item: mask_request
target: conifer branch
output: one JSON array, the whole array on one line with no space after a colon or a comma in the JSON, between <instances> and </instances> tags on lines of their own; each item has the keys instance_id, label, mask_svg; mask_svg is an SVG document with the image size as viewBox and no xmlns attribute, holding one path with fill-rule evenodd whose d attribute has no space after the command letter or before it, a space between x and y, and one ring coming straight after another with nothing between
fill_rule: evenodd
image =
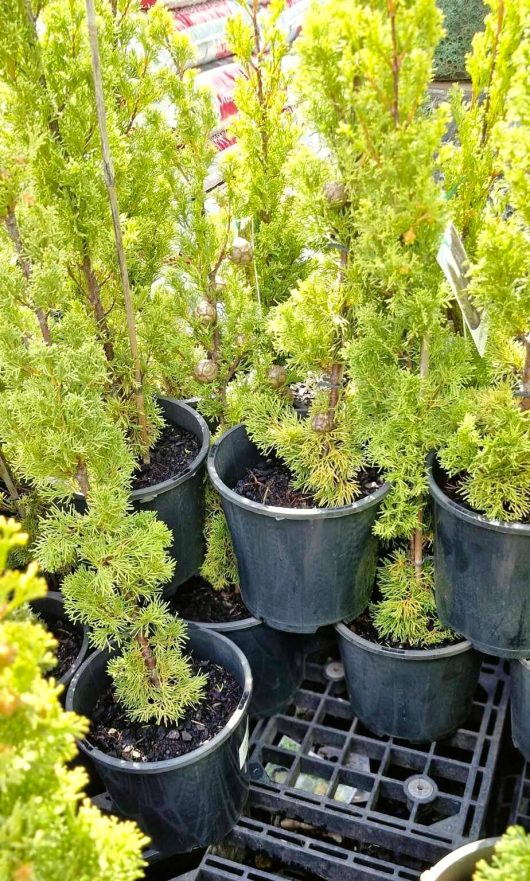
<instances>
[{"instance_id":1,"label":"conifer branch","mask_svg":"<svg viewBox=\"0 0 530 881\"><path fill-rule=\"evenodd\" d=\"M98 123L102 148L104 177L111 209L114 233L125 306L128 334L134 374L135 395L142 448L144 464L149 464L149 440L142 375L138 347L135 318L130 286L117 199L114 170L107 129L105 102L103 90L95 9L93 0L86 0L87 20Z\"/></svg>"},{"instance_id":2,"label":"conifer branch","mask_svg":"<svg viewBox=\"0 0 530 881\"><path fill-rule=\"evenodd\" d=\"M398 46L396 23L396 14L397 0L387 0L387 8L390 19L392 46L392 61L391 65L393 88L393 96L391 112L394 120L394 125L397 127L399 123L399 74L401 63Z\"/></svg>"},{"instance_id":3,"label":"conifer branch","mask_svg":"<svg viewBox=\"0 0 530 881\"><path fill-rule=\"evenodd\" d=\"M31 264L28 258L25 254L15 213L11 206L7 212L4 222L9 236L15 248L20 266L27 282L29 282L31 277ZM51 345L51 335L45 311L40 307L34 307L29 304L27 305L34 313L38 321L42 336L46 345Z\"/></svg>"},{"instance_id":4,"label":"conifer branch","mask_svg":"<svg viewBox=\"0 0 530 881\"><path fill-rule=\"evenodd\" d=\"M150 684L155 688L160 688L160 681L156 666L156 662L148 641L141 633L137 633L135 638L140 648L141 653L145 663Z\"/></svg>"},{"instance_id":5,"label":"conifer branch","mask_svg":"<svg viewBox=\"0 0 530 881\"><path fill-rule=\"evenodd\" d=\"M107 312L104 310L100 294L101 288L92 267L92 263L88 254L84 255L81 269L86 281L86 293L95 315L96 323L97 327L102 339L102 343L107 361L111 364L114 362L114 349L109 326L107 320Z\"/></svg>"},{"instance_id":6,"label":"conifer branch","mask_svg":"<svg viewBox=\"0 0 530 881\"><path fill-rule=\"evenodd\" d=\"M500 41L504 19L505 9L503 0L499 0L495 38L492 54L492 58L488 83L486 89L486 95L483 114L483 122L480 141L480 147L484 147L488 139L489 129L489 119L491 100L491 94L497 63Z\"/></svg>"},{"instance_id":7,"label":"conifer branch","mask_svg":"<svg viewBox=\"0 0 530 881\"><path fill-rule=\"evenodd\" d=\"M530 333L525 336L525 357L523 371L522 393L520 406L523 411L530 410Z\"/></svg>"},{"instance_id":8,"label":"conifer branch","mask_svg":"<svg viewBox=\"0 0 530 881\"><path fill-rule=\"evenodd\" d=\"M17 490L15 482L5 458L0 449L0 478L5 485L11 500L15 502L20 501L20 495Z\"/></svg>"}]
</instances>

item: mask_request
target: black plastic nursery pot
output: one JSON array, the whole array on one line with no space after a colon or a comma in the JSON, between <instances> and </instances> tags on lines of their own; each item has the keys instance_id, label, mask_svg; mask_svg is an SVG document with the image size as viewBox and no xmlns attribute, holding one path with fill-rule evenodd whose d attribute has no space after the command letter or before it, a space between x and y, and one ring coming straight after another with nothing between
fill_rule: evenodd
<instances>
[{"instance_id":1,"label":"black plastic nursery pot","mask_svg":"<svg viewBox=\"0 0 530 881\"><path fill-rule=\"evenodd\" d=\"M285 633L275 630L253 617L245 619L219 623L194 622L197 626L223 635L236 644L246 656L250 666L253 682L253 691L249 711L252 716L265 717L282 712L289 704L303 680L305 664L305 639L302 635Z\"/></svg>"},{"instance_id":2,"label":"black plastic nursery pot","mask_svg":"<svg viewBox=\"0 0 530 881\"><path fill-rule=\"evenodd\" d=\"M530 761L530 660L522 659L511 663L511 704L512 736L514 744L526 759Z\"/></svg>"},{"instance_id":3,"label":"black plastic nursery pot","mask_svg":"<svg viewBox=\"0 0 530 881\"><path fill-rule=\"evenodd\" d=\"M31 607L34 612L41 617L45 624L47 623L67 619L72 629L83 635L83 640L77 656L71 665L61 678L57 680L58 684L67 687L74 675L85 659L89 649L89 644L87 630L80 624L68 620L64 608L64 598L59 592L49 591L45 596L31 601Z\"/></svg>"},{"instance_id":4,"label":"black plastic nursery pot","mask_svg":"<svg viewBox=\"0 0 530 881\"><path fill-rule=\"evenodd\" d=\"M440 488L440 472L432 454L429 459L429 484L434 510L434 530L435 588L438 613L443 623L469 639L478 650L502 658L524 658L530 656L530 594L528 587L530 580L530 525L489 520L454 502Z\"/></svg>"},{"instance_id":5,"label":"black plastic nursery pot","mask_svg":"<svg viewBox=\"0 0 530 881\"><path fill-rule=\"evenodd\" d=\"M201 450L184 473L149 487L132 491L133 504L137 510L153 510L172 532L172 543L169 553L176 563L174 575L170 583L165 586L164 593L170 595L183 583L199 570L204 558L203 526L204 522L204 477L205 463L210 443L210 434L207 424L199 413L185 402L169 398L159 398L158 401L166 421L194 434L201 443Z\"/></svg>"},{"instance_id":6,"label":"black plastic nursery pot","mask_svg":"<svg viewBox=\"0 0 530 881\"><path fill-rule=\"evenodd\" d=\"M491 838L472 842L461 847L446 856L432 868L422 874L420 881L471 881L477 862L482 859L489 860L493 853L497 838Z\"/></svg>"},{"instance_id":7,"label":"black plastic nursery pot","mask_svg":"<svg viewBox=\"0 0 530 881\"><path fill-rule=\"evenodd\" d=\"M390 648L368 640L352 632L345 623L336 626L347 685L353 711L370 731L378 735L388 735L418 743L435 741L449 736L462 724L471 711L473 698L479 677L482 658L472 647L470 642L462 641L453 646L414 650Z\"/></svg>"},{"instance_id":8,"label":"black plastic nursery pot","mask_svg":"<svg viewBox=\"0 0 530 881\"><path fill-rule=\"evenodd\" d=\"M208 459L209 476L220 495L237 557L241 594L245 604L254 616L276 629L295 633L313 633L321 626L356 617L366 608L371 596L376 565L377 540L371 532L380 504L390 488L385 484L367 497L347 506L331 508L294 509L264 505L237 495L231 488L261 458L258 450L247 436L243 425L228 430L211 448Z\"/></svg>"},{"instance_id":9,"label":"black plastic nursery pot","mask_svg":"<svg viewBox=\"0 0 530 881\"><path fill-rule=\"evenodd\" d=\"M85 739L79 743L81 751L90 757L120 816L135 820L151 840L152 846L165 855L187 852L195 848L204 848L224 837L239 819L248 795L249 779L247 758L248 744L248 712L252 691L252 678L248 662L238 647L221 635L189 625L189 638L185 649L191 656L218 664L234 676L242 688L242 695L237 708L223 729L217 735L197 749L181 757L155 762L132 762L108 756ZM66 707L90 718L99 695L110 684L106 668L108 653L97 652L87 659L72 681L67 696Z\"/></svg>"}]
</instances>

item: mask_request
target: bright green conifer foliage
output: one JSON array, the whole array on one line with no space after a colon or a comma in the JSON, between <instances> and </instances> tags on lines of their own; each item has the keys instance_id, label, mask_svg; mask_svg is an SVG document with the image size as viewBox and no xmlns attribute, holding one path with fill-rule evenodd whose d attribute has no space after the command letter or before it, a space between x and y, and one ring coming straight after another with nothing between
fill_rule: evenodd
<instances>
[{"instance_id":1,"label":"bright green conifer foliage","mask_svg":"<svg viewBox=\"0 0 530 881\"><path fill-rule=\"evenodd\" d=\"M41 522L37 550L45 570L64 573L64 591L70 616L89 625L93 646L118 648L109 666L117 696L135 720L177 721L187 707L200 700L204 679L194 676L182 652L186 627L169 612L161 597L161 585L171 577L172 565L166 554L171 534L150 512L130 513L130 492L136 457L142 445L133 401L135 386L107 198L103 182L83 3L53 0L38 10L39 25L28 16L29 4L10 3L9 41L0 43L0 60L7 78L2 93L2 146L0 268L5 306L0 317L0 435L6 457L18 477L35 488L49 504L61 500ZM162 7L145 16L132 7L101 4L99 26L110 140L116 167L118 191L148 399L169 362L157 362L156 326L165 335L166 313L161 297L174 304L173 294L152 286L172 243L179 176L173 158L176 136L158 105L172 72L156 64L171 18ZM151 400L149 439L156 436L158 416ZM16 146L21 149L20 162L7 161ZM152 350L145 349L147 327Z\"/></svg>"},{"instance_id":2,"label":"bright green conifer foliage","mask_svg":"<svg viewBox=\"0 0 530 881\"><path fill-rule=\"evenodd\" d=\"M50 0L33 8L20 0L5 0L2 15L6 25L0 45L0 69L4 83L2 120L9 137L2 151L11 155L6 169L27 166L26 180L11 182L4 221L5 231L20 254L23 273L42 274L27 259L35 250L35 216L45 208L44 221L53 232L52 242L61 252L59 263L49 262L47 279L40 282L35 305L44 336L53 338L57 307L52 275L54 269L62 275L61 313L77 301L89 318L91 331L103 345L110 372L117 416L125 425L135 450L145 446L138 429L134 398L134 382L111 218L101 169L101 153L83 1ZM181 180L175 159L177 143L164 103L169 72L159 59L171 15L160 6L143 15L136 3L99 3L97 13L110 144L114 162L127 262L135 307L143 381L149 407L148 444L155 440L158 420L150 397L166 380L175 384L179 362L169 327L176 321L174 302L163 286L152 288L172 250ZM33 212L25 211L24 200L38 201Z\"/></svg>"},{"instance_id":3,"label":"bright green conifer foliage","mask_svg":"<svg viewBox=\"0 0 530 881\"><path fill-rule=\"evenodd\" d=\"M229 17L226 28L227 42L244 72L235 84L234 99L239 113L229 129L237 138L232 164L237 218L247 224L242 234L251 242L253 259L249 269L249 281L256 289L260 301L265 308L285 299L298 280L307 274L309 263L303 252L306 242L305 222L298 209L298 201L291 182L292 162L296 154L300 131L290 107L289 88L291 77L286 64L289 46L279 26L279 19L286 7L285 0L273 0L265 11L258 0L238 0L243 13Z\"/></svg>"},{"instance_id":4,"label":"bright green conifer foliage","mask_svg":"<svg viewBox=\"0 0 530 881\"><path fill-rule=\"evenodd\" d=\"M393 485L375 529L378 535L407 545L383 565L380 585L384 600L374 613L382 636L413 645L432 645L448 637L435 617L431 574L423 559L427 535L424 512L427 490L425 459L429 450L440 445L463 412L462 391L473 378L473 355L467 342L455 335L446 318L447 294L435 256L449 215L437 159L449 117L447 106L427 112L427 88L431 78L434 52L442 33L442 18L433 0L375 0L357 4L345 1L313 6L299 43L301 104L321 139L324 155L306 161L300 177L314 216L309 229L320 238L319 249L332 245L314 273L285 302L271 311L269 327L275 345L290 369L304 374L311 371L327 376L328 388L318 393L307 420L300 422L284 400L262 390L244 415L249 434L264 452L276 451L293 470L296 485L312 490L320 504L341 505L358 496L358 470L364 463L378 466ZM406 615L412 606L418 615Z\"/></svg>"},{"instance_id":5,"label":"bright green conifer foliage","mask_svg":"<svg viewBox=\"0 0 530 881\"><path fill-rule=\"evenodd\" d=\"M37 574L36 564L31 564L25 572L6 569L7 559L14 549L23 546L27 538L14 521L0 518L0 779L0 880L8 881L134 881L141 876L143 863L141 852L147 841L134 824L103 815L82 796L88 778L82 768L68 769L66 765L76 754L75 740L87 732L86 720L63 710L58 697L61 689L52 678L46 679L43 674L54 666L54 640L42 625L21 615L24 604L46 593L46 584Z\"/></svg>"},{"instance_id":6,"label":"bright green conifer foliage","mask_svg":"<svg viewBox=\"0 0 530 881\"><path fill-rule=\"evenodd\" d=\"M474 259L477 235L482 227L484 208L500 173L497 159L498 146L493 135L496 123L504 118L508 91L515 72L516 52L521 40L525 23L525 9L517 0L486 0L490 10L484 21L485 29L474 36L472 52L468 55L466 64L471 83L471 96L468 101L460 86L453 89L450 96L451 109L456 127L456 138L442 147L440 160L453 221L464 241L468 255Z\"/></svg>"},{"instance_id":7,"label":"bright green conifer foliage","mask_svg":"<svg viewBox=\"0 0 530 881\"><path fill-rule=\"evenodd\" d=\"M211 139L216 120L211 93L196 87L194 71L184 69L191 50L188 40L175 31L172 19L165 19L164 44L172 64L166 75L166 94L174 109L177 138L176 164L181 181L178 193L178 221L175 238L175 253L165 277L173 296L178 323L169 330L177 338L173 345L177 355L177 386L165 386L171 392L199 398L199 408L206 417L223 426L226 390L238 371L244 369L256 345L256 335L261 313L253 285L248 284L244 268L230 260L234 232L234 181L228 166L224 187L217 188L209 197L205 188L216 151Z\"/></svg>"},{"instance_id":8,"label":"bright green conifer foliage","mask_svg":"<svg viewBox=\"0 0 530 881\"><path fill-rule=\"evenodd\" d=\"M493 856L489 863L482 859L478 862L473 875L473 881L526 881L530 876L530 837L522 827L512 826L501 837L496 844Z\"/></svg>"},{"instance_id":9,"label":"bright green conifer foliage","mask_svg":"<svg viewBox=\"0 0 530 881\"><path fill-rule=\"evenodd\" d=\"M530 158L530 39L526 33L511 61L513 71L504 114L496 123L491 136L496 152L496 166L502 175L484 212L471 273L471 293L487 313L490 331L486 361L492 375L497 377L497 385L476 393L457 431L440 453L441 465L452 475L463 473L462 491L472 506L490 518L512 521L525 520L530 513L530 246L530 185L528 177ZM522 21L528 22L530 7L527 2L518 5Z\"/></svg>"}]
</instances>

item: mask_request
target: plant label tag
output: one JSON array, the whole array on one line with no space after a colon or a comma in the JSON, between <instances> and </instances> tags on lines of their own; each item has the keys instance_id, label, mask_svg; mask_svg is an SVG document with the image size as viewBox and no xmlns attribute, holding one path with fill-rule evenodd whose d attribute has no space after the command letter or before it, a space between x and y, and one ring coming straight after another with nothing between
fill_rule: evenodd
<instances>
[{"instance_id":1,"label":"plant label tag","mask_svg":"<svg viewBox=\"0 0 530 881\"><path fill-rule=\"evenodd\" d=\"M437 256L437 260L451 288L460 307L466 325L481 357L484 353L488 336L488 323L486 313L475 305L467 290L469 283L469 263L464 246L453 223L449 222L444 232Z\"/></svg>"},{"instance_id":2,"label":"plant label tag","mask_svg":"<svg viewBox=\"0 0 530 881\"><path fill-rule=\"evenodd\" d=\"M243 769L247 758L249 745L249 730L248 719L247 722L245 732L242 742L239 748L239 759L240 769Z\"/></svg>"}]
</instances>

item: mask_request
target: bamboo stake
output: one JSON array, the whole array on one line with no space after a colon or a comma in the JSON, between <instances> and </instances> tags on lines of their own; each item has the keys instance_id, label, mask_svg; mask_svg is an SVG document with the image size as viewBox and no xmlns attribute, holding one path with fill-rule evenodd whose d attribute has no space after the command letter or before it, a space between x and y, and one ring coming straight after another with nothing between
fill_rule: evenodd
<instances>
[{"instance_id":1,"label":"bamboo stake","mask_svg":"<svg viewBox=\"0 0 530 881\"><path fill-rule=\"evenodd\" d=\"M102 149L104 175L112 216L115 241L125 305L129 341L134 373L135 395L142 446L144 464L149 464L149 442L141 368L139 356L134 310L130 288L128 272L119 213L114 170L107 129L106 112L102 81L98 36L94 0L86 0L87 21L92 63L92 67L98 124Z\"/></svg>"}]
</instances>

